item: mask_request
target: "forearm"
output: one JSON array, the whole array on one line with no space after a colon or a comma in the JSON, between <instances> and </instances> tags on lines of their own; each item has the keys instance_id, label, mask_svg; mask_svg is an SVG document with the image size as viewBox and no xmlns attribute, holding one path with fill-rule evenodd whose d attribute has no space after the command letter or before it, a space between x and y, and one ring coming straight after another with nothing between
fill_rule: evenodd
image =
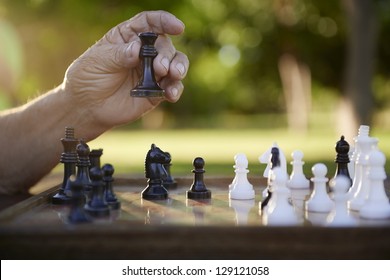
<instances>
[{"instance_id":1,"label":"forearm","mask_svg":"<svg viewBox=\"0 0 390 280\"><path fill-rule=\"evenodd\" d=\"M151 110L164 100L175 102L180 98L183 88L182 80L186 75L189 64L187 56L176 50L171 41L166 35L180 35L184 30L184 24L173 15L163 11L142 12L137 16L121 23L113 28L94 45L73 62L66 71L63 84L55 89L19 108L7 111L0 115L0 143L2 151L0 165L0 193L10 193L26 191L58 164L63 148L60 140L64 135L65 127L73 127L75 131L75 137L89 141L115 126L131 122L137 119L147 112ZM135 86L139 78L140 68L139 54L140 48L138 33L151 30L165 36L159 36L156 46L158 50L154 65L155 74L165 91L165 99L157 98L131 98L129 94L131 88Z\"/></svg>"},{"instance_id":2,"label":"forearm","mask_svg":"<svg viewBox=\"0 0 390 280\"><path fill-rule=\"evenodd\" d=\"M88 116L88 112L82 111L62 89L58 87L21 107L7 111L1 114L0 119L0 130L1 132L0 143L2 151L2 158L0 162L0 193L6 193L25 192L45 175L49 173L58 163L63 149L60 139L64 136L65 127L74 127L75 129L77 138L83 138L88 141L94 138L103 132L98 128Z\"/></svg>"}]
</instances>

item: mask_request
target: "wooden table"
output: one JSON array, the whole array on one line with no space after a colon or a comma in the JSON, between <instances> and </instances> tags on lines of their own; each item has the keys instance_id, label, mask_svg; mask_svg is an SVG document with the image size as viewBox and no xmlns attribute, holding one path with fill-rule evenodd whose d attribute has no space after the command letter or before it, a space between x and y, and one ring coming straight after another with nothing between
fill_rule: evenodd
<instances>
[{"instance_id":1,"label":"wooden table","mask_svg":"<svg viewBox=\"0 0 390 280\"><path fill-rule=\"evenodd\" d=\"M264 178L252 177L248 178L255 188L256 196L253 201L230 201L228 195L228 186L233 178L219 177L207 177L205 181L207 186L212 192L212 199L207 201L187 200L185 194L192 182L192 178L176 178L179 187L169 191L169 199L162 201L147 201L141 199L140 193L146 185L146 178L116 178L114 184L116 193L121 202L121 210L112 212L109 217L97 219L90 223L77 225L68 223L69 206L51 205L51 197L58 191L58 185L0 211L0 254L3 259L390 259L390 220L374 221L359 219L357 213L352 214L360 224L355 227L328 227L324 224L327 214L308 213L304 208L304 201L308 196L310 191L293 191L293 204L296 212L301 218L301 224L294 226L267 226L263 224L259 210L259 203L262 199L261 194L265 186ZM238 209L248 209L248 215L239 214ZM385 190L389 191L389 185L387 181Z\"/></svg>"}]
</instances>

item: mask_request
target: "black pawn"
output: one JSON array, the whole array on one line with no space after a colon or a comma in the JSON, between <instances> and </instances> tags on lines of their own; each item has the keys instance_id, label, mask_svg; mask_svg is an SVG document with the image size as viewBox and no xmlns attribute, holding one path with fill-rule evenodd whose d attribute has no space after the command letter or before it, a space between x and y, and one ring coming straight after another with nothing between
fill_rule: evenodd
<instances>
[{"instance_id":1,"label":"black pawn","mask_svg":"<svg viewBox=\"0 0 390 280\"><path fill-rule=\"evenodd\" d=\"M102 168L101 167L101 161L100 159L103 153L103 149L92 149L89 154L90 165L90 169L94 167Z\"/></svg>"},{"instance_id":2,"label":"black pawn","mask_svg":"<svg viewBox=\"0 0 390 280\"><path fill-rule=\"evenodd\" d=\"M94 167L90 169L91 186L92 190L91 199L86 203L85 208L86 212L92 216L97 217L101 217L110 215L110 210L109 206L104 197L104 184L102 180L103 178L103 174L102 170L98 167Z\"/></svg>"},{"instance_id":3,"label":"black pawn","mask_svg":"<svg viewBox=\"0 0 390 280\"><path fill-rule=\"evenodd\" d=\"M273 147L271 150L270 163L270 167L271 171L274 167L279 167L280 165L280 152L278 148L277 147ZM268 203L272 196L271 187L272 182L270 180L272 179L268 178L267 195L267 196L261 203L261 209L263 209Z\"/></svg>"},{"instance_id":4,"label":"black pawn","mask_svg":"<svg viewBox=\"0 0 390 280\"><path fill-rule=\"evenodd\" d=\"M342 175L348 178L350 182L349 186L353 185L352 184L352 180L349 173L348 164L350 162L349 155L350 146L348 142L346 141L344 136L341 136L339 142L338 140L335 146L336 156L335 162L336 164L336 170L334 178L335 178L340 175Z\"/></svg>"},{"instance_id":5,"label":"black pawn","mask_svg":"<svg viewBox=\"0 0 390 280\"><path fill-rule=\"evenodd\" d=\"M83 191L84 186L81 181L77 180L77 177L74 181L73 176L68 180L70 185L71 191L71 205L70 212L68 218L69 222L72 223L82 223L91 222L91 219L86 212L84 207L85 205L86 197L85 199L84 189Z\"/></svg>"},{"instance_id":6,"label":"black pawn","mask_svg":"<svg viewBox=\"0 0 390 280\"><path fill-rule=\"evenodd\" d=\"M103 181L105 185L104 188L104 197L107 203L112 210L119 210L121 205L120 202L117 198L113 190L113 181L114 181L113 177L114 171L114 167L110 164L104 164L102 168L103 174Z\"/></svg>"},{"instance_id":7,"label":"black pawn","mask_svg":"<svg viewBox=\"0 0 390 280\"><path fill-rule=\"evenodd\" d=\"M158 85L155 78L153 66L153 62L158 53L154 45L158 35L152 32L146 32L138 34L142 44L139 56L141 60L142 68L142 72L141 77L136 87L130 91L130 95L134 97L162 97L165 91Z\"/></svg>"},{"instance_id":8,"label":"black pawn","mask_svg":"<svg viewBox=\"0 0 390 280\"><path fill-rule=\"evenodd\" d=\"M194 169L192 171L194 174L194 180L192 185L191 186L190 190L187 191L187 198L190 199L210 199L211 197L211 191L206 188L204 181L204 175L205 171L204 168L205 162L203 158L199 157L198 157L194 159L193 164Z\"/></svg>"},{"instance_id":9,"label":"black pawn","mask_svg":"<svg viewBox=\"0 0 390 280\"><path fill-rule=\"evenodd\" d=\"M81 182L81 183L84 187L84 191L88 198L91 194L91 182L89 174L90 162L89 157L90 151L89 147L85 142L84 140L80 140L80 145L79 143L76 147L76 151L78 156L77 166L77 170L76 179Z\"/></svg>"},{"instance_id":10,"label":"black pawn","mask_svg":"<svg viewBox=\"0 0 390 280\"><path fill-rule=\"evenodd\" d=\"M58 193L52 197L52 204L66 204L70 202L70 196L66 195L66 193L70 193L70 187L68 183L68 179L69 179L71 175L75 175L76 171L77 158L76 147L79 142L74 136L74 128L66 127L65 130L65 137L60 139L63 146L63 152L61 155L60 162L64 164L64 172L63 181Z\"/></svg>"},{"instance_id":11,"label":"black pawn","mask_svg":"<svg viewBox=\"0 0 390 280\"><path fill-rule=\"evenodd\" d=\"M167 163L166 163L163 165L167 173L167 176L164 180L163 178L163 186L167 189L172 189L177 188L177 183L176 181L171 174L171 166L172 166L171 162ZM166 153L170 158L171 156L167 151Z\"/></svg>"}]
</instances>

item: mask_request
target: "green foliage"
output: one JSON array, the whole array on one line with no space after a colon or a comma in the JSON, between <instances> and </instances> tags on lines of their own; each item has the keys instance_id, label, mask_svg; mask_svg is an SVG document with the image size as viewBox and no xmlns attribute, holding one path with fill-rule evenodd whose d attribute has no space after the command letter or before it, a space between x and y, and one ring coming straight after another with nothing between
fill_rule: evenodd
<instances>
[{"instance_id":1,"label":"green foliage","mask_svg":"<svg viewBox=\"0 0 390 280\"><path fill-rule=\"evenodd\" d=\"M294 55L298 60L310 68L313 84L321 89L315 92L340 91L344 75L344 66L346 31L345 14L338 0L325 1L303 0L294 1L238 0L150 0L136 1L114 0L3 0L0 4L0 16L13 23L21 37L25 55L25 63L24 75L21 80L17 98L21 103L35 95L37 90L42 92L60 83L67 66L86 49L105 34L112 27L141 11L162 9L173 13L185 22L186 28L185 34L173 39L177 48L187 54L192 65L185 81L185 93L180 101L180 105L164 104L166 111L183 119L190 119L197 116L214 117L222 113L230 113L251 115L261 113L282 113L285 108L278 68L278 62L281 55L287 53ZM377 1L380 25L378 54L377 81L383 81L389 72L390 59L389 50L384 43L390 31L390 22L388 14L382 11L388 11L390 6L387 1ZM389 103L390 97L381 92L378 96L379 103ZM374 86L388 85L384 82L377 82ZM373 91L382 92L380 88Z\"/></svg>"}]
</instances>

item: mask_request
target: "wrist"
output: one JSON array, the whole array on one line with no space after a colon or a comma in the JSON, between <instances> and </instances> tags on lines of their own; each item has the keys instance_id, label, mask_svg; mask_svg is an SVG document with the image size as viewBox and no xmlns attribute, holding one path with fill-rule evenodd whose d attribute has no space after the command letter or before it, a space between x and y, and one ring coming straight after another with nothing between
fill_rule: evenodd
<instances>
[{"instance_id":1,"label":"wrist","mask_svg":"<svg viewBox=\"0 0 390 280\"><path fill-rule=\"evenodd\" d=\"M86 104L82 101L77 99L74 95L69 92L61 85L56 88L52 92L58 99L59 104L58 106L59 110L63 110L60 123L62 123L62 130L66 127L73 127L78 138L83 139L87 142L94 139L110 128L105 126L97 121L90 106L90 104Z\"/></svg>"}]
</instances>

